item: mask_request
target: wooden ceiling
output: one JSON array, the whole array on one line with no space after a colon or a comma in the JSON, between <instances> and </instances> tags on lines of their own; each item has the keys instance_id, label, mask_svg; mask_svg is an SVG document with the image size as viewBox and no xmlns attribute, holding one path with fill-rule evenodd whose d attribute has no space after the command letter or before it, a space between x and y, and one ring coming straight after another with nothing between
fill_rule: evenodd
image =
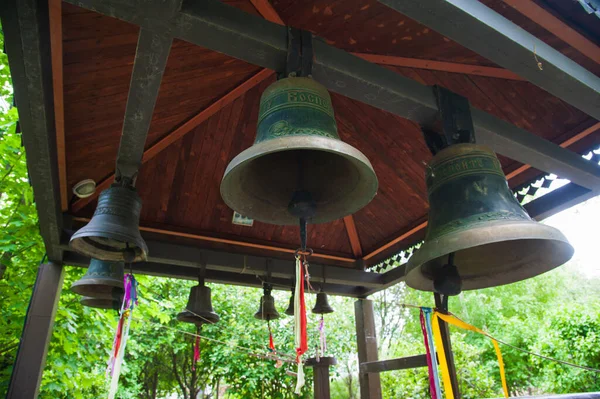
<instances>
[{"instance_id":1,"label":"wooden ceiling","mask_svg":"<svg viewBox=\"0 0 600 399\"><path fill-rule=\"evenodd\" d=\"M232 212L220 198L219 185L226 166L233 157L253 143L261 92L276 79L273 72L176 39L168 60L146 144L146 154L136 185L143 202L141 223L147 233L165 240L190 241L202 247L285 257L299 245L298 227L284 227L255 222L251 228L231 224ZM311 31L335 46L379 61L395 72L428 85L440 85L468 97L473 105L531 132L578 152L600 143L600 125L596 120L456 43L374 1L339 1L325 0L306 2L290 0L239 0L227 2L250 13L263 15L268 19ZM54 20L53 38L62 42L62 53L53 51L54 63L62 63L63 107L57 106L57 112L64 112L64 129L58 129L59 153L63 209L80 220L91 217L96 200L75 200L70 191L75 183L91 177L104 189L112 182L139 30L136 26L62 2L62 26ZM361 150L370 159L379 179L379 191L373 202L350 218L310 227L308 243L320 256L319 262L352 265L356 258L374 262L421 238L428 208L424 178L425 164L432 158L415 123L334 93L332 97L341 139ZM537 23L508 4L516 1L484 0L486 4L600 76L600 63L588 49L598 49L598 28L578 9L571 9L564 15L555 14L555 0L543 6L555 27L577 21L574 37L559 30L560 37L538 25L548 23L548 15ZM513 187L541 173L504 157L500 159Z\"/></svg>"}]
</instances>

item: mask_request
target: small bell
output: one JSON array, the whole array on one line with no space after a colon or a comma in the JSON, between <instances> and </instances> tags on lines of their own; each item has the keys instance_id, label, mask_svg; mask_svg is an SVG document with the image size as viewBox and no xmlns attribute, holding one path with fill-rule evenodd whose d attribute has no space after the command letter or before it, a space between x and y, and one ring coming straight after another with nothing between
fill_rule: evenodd
<instances>
[{"instance_id":1,"label":"small bell","mask_svg":"<svg viewBox=\"0 0 600 399\"><path fill-rule=\"evenodd\" d=\"M301 77L290 77L279 80L268 87L261 96L256 139L253 145L235 157L228 165L221 183L221 195L225 203L240 214L263 222L280 225L296 225L299 215L306 218L308 223L323 223L341 218L357 211L369 203L376 194L378 185L377 178L369 160L359 150L340 140L330 97L326 88L311 78Z\"/></svg>"},{"instance_id":2,"label":"small bell","mask_svg":"<svg viewBox=\"0 0 600 399\"><path fill-rule=\"evenodd\" d=\"M312 309L312 313L317 314L324 314L333 313L334 309L329 305L328 300L327 294L322 291L321 291L317 293L317 296L314 308Z\"/></svg>"},{"instance_id":3,"label":"small bell","mask_svg":"<svg viewBox=\"0 0 600 399\"><path fill-rule=\"evenodd\" d=\"M71 291L86 297L114 297L114 295L123 295L124 291L124 264L121 262L109 262L96 259L92 259L85 275L71 285Z\"/></svg>"},{"instance_id":4,"label":"small bell","mask_svg":"<svg viewBox=\"0 0 600 399\"><path fill-rule=\"evenodd\" d=\"M122 301L122 297L116 299L108 297L84 297L86 296L80 298L80 303L84 306L102 309L113 309L117 311L121 310Z\"/></svg>"},{"instance_id":5,"label":"small bell","mask_svg":"<svg viewBox=\"0 0 600 399\"><path fill-rule=\"evenodd\" d=\"M139 233L139 221L142 203L134 187L114 185L100 194L97 207L92 218L88 224L79 230L71 237L70 245L75 251L92 258L108 261L121 262L133 262L146 260L148 251L147 245Z\"/></svg>"},{"instance_id":6,"label":"small bell","mask_svg":"<svg viewBox=\"0 0 600 399\"><path fill-rule=\"evenodd\" d=\"M196 324L198 326L205 324L212 324L217 323L220 319L219 315L214 312L211 300L211 289L203 284L205 283L201 280L200 284L191 288L189 297L186 309L177 315L177 320L183 322Z\"/></svg>"},{"instance_id":7,"label":"small bell","mask_svg":"<svg viewBox=\"0 0 600 399\"><path fill-rule=\"evenodd\" d=\"M279 319L280 315L275 307L275 303L274 298L271 294L271 287L265 284L264 289L264 295L261 297L259 310L255 313L254 317L261 320L272 320Z\"/></svg>"},{"instance_id":8,"label":"small bell","mask_svg":"<svg viewBox=\"0 0 600 399\"><path fill-rule=\"evenodd\" d=\"M290 297L289 304L287 308L284 313L287 315L292 316L294 316L295 298L295 294L293 289Z\"/></svg>"},{"instance_id":9,"label":"small bell","mask_svg":"<svg viewBox=\"0 0 600 399\"><path fill-rule=\"evenodd\" d=\"M471 290L508 284L536 276L563 264L571 258L574 250L565 237L559 230L532 220L510 190L498 159L490 148L474 144L454 144L437 153L428 166L426 178L430 208L427 231L424 243L408 261L406 284L415 289L437 292L446 295L456 295L462 290Z\"/></svg>"}]
</instances>

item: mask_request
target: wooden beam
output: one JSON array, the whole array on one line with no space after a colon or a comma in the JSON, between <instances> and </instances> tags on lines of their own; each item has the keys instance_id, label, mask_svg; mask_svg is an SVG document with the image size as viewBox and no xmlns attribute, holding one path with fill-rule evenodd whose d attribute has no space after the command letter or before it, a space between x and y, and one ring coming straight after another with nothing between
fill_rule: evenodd
<instances>
[{"instance_id":1,"label":"wooden beam","mask_svg":"<svg viewBox=\"0 0 600 399\"><path fill-rule=\"evenodd\" d=\"M491 67L467 64L448 62L393 56L362 53L352 53L352 54L375 64L432 70L490 77L503 79L524 81L525 79L510 71L503 68Z\"/></svg>"},{"instance_id":2,"label":"wooden beam","mask_svg":"<svg viewBox=\"0 0 600 399\"><path fill-rule=\"evenodd\" d=\"M383 4L443 35L461 45L477 53L500 66L512 71L553 95L600 121L600 78L563 54L482 3L475 0L378 0ZM473 112L473 121L476 126L482 121Z\"/></svg>"},{"instance_id":3,"label":"wooden beam","mask_svg":"<svg viewBox=\"0 0 600 399\"><path fill-rule=\"evenodd\" d=\"M224 96L216 101L206 108L169 133L164 137L145 151L142 157L142 164L146 163L157 155L171 144L184 136L209 118L257 85L272 76L275 72L265 69L259 72ZM98 183L95 193L91 196L86 198L81 198L74 202L71 208L73 212L77 212L95 199L101 192L109 187L114 180L114 173Z\"/></svg>"},{"instance_id":4,"label":"wooden beam","mask_svg":"<svg viewBox=\"0 0 600 399\"><path fill-rule=\"evenodd\" d=\"M359 364L370 362L374 362L378 360L378 354L376 328L374 314L373 301L365 299L360 299L355 302L355 324L357 336L357 348ZM360 399L381 399L382 395L380 375L377 373L370 373L359 371L360 395Z\"/></svg>"},{"instance_id":5,"label":"wooden beam","mask_svg":"<svg viewBox=\"0 0 600 399\"><path fill-rule=\"evenodd\" d=\"M22 332L16 359L14 365L6 399L33 399L37 398L44 368L49 344L51 339L55 316L63 284L64 270L62 266L52 263L39 265L35 284L33 289Z\"/></svg>"},{"instance_id":6,"label":"wooden beam","mask_svg":"<svg viewBox=\"0 0 600 399\"><path fill-rule=\"evenodd\" d=\"M330 386L330 378L329 367L337 364L335 357L321 357L319 358L310 358L305 361L305 366L313 368L313 384L314 382L313 395L314 399L331 399Z\"/></svg>"},{"instance_id":7,"label":"wooden beam","mask_svg":"<svg viewBox=\"0 0 600 399\"><path fill-rule=\"evenodd\" d=\"M52 84L50 50L49 5L47 1L19 0L0 0L0 14L8 59L14 87L14 98L18 108L19 119L22 130L22 140L27 156L27 166L30 182L33 188L36 208L39 216L39 226L48 257L52 261L60 262L62 258L62 251L59 247L63 223L60 200L60 188L56 158L56 138L54 118Z\"/></svg>"},{"instance_id":8,"label":"wooden beam","mask_svg":"<svg viewBox=\"0 0 600 399\"><path fill-rule=\"evenodd\" d=\"M146 141L164 71L170 51L172 40L171 36L142 28L140 30L127 101L126 109L116 163L117 179L121 177L129 178L134 182L141 165ZM176 4L178 0L172 0L168 3Z\"/></svg>"},{"instance_id":9,"label":"wooden beam","mask_svg":"<svg viewBox=\"0 0 600 399\"><path fill-rule=\"evenodd\" d=\"M573 144L595 132L600 129L600 122L597 123L582 131L561 143L560 142L560 147L567 148ZM531 168L531 166L526 164L507 174L506 176L507 180L509 180Z\"/></svg>"},{"instance_id":10,"label":"wooden beam","mask_svg":"<svg viewBox=\"0 0 600 399\"><path fill-rule=\"evenodd\" d=\"M367 260L384 251L414 234L428 226L426 221L417 226L399 235L399 236L368 254L362 259ZM573 144L595 132L600 129L600 122L598 122L568 139L560 143L560 147L567 148ZM531 168L531 165L522 165L522 166L507 174L506 177L508 181Z\"/></svg>"},{"instance_id":11,"label":"wooden beam","mask_svg":"<svg viewBox=\"0 0 600 399\"><path fill-rule=\"evenodd\" d=\"M531 20L562 40L596 63L600 64L600 47L548 11L531 0L504 0L505 3L512 7Z\"/></svg>"},{"instance_id":12,"label":"wooden beam","mask_svg":"<svg viewBox=\"0 0 600 399\"><path fill-rule=\"evenodd\" d=\"M140 226L140 231L155 233L171 236L205 241L238 246L249 248L266 250L294 254L295 250L293 249L269 245L259 244L235 240L221 238L204 235L180 232L163 229ZM332 260L350 263L354 263L355 259L331 255L314 252L312 257ZM78 217L74 217L73 221L88 223L91 219Z\"/></svg>"},{"instance_id":13,"label":"wooden beam","mask_svg":"<svg viewBox=\"0 0 600 399\"><path fill-rule=\"evenodd\" d=\"M62 23L62 0L49 0L49 16L50 36L51 54L52 74L54 106L54 114L56 134L56 143L61 209L63 212L68 210L69 197L67 183L65 139L64 108L63 62Z\"/></svg>"},{"instance_id":14,"label":"wooden beam","mask_svg":"<svg viewBox=\"0 0 600 399\"><path fill-rule=\"evenodd\" d=\"M350 215L343 218L348 237L350 242L353 253L356 258L362 257L362 249L360 241L354 220L353 216Z\"/></svg>"},{"instance_id":15,"label":"wooden beam","mask_svg":"<svg viewBox=\"0 0 600 399\"><path fill-rule=\"evenodd\" d=\"M251 0L251 2L257 10L266 20L276 23L280 25L285 25L283 21L277 12L274 8L270 3L269 0Z\"/></svg>"},{"instance_id":16,"label":"wooden beam","mask_svg":"<svg viewBox=\"0 0 600 399\"><path fill-rule=\"evenodd\" d=\"M377 361L361 363L359 368L361 373L378 373L386 371L400 370L423 367L427 367L427 359L426 355L417 355L415 356Z\"/></svg>"}]
</instances>

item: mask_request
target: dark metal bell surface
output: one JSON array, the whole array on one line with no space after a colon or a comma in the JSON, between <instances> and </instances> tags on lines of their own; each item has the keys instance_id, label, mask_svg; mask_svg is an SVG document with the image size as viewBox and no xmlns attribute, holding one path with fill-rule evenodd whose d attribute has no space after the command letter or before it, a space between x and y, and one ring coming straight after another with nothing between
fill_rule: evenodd
<instances>
[{"instance_id":1,"label":"dark metal bell surface","mask_svg":"<svg viewBox=\"0 0 600 399\"><path fill-rule=\"evenodd\" d=\"M139 231L139 221L142 203L134 188L118 186L112 186L100 194L97 207L93 217L87 225L80 229L71 237L70 245L75 251L93 258L107 261L122 262L133 262L146 260L148 248Z\"/></svg>"},{"instance_id":2,"label":"dark metal bell surface","mask_svg":"<svg viewBox=\"0 0 600 399\"><path fill-rule=\"evenodd\" d=\"M212 324L217 323L220 319L219 315L213 311L211 296L211 290L209 287L202 285L198 285L191 288L189 297L186 309L177 315L177 320L183 322L196 324L196 325L200 326L204 324Z\"/></svg>"},{"instance_id":3,"label":"dark metal bell surface","mask_svg":"<svg viewBox=\"0 0 600 399\"><path fill-rule=\"evenodd\" d=\"M295 295L293 292L292 295L290 297L289 304L287 308L284 312L286 315L290 316L294 316L294 309Z\"/></svg>"},{"instance_id":4,"label":"dark metal bell surface","mask_svg":"<svg viewBox=\"0 0 600 399\"><path fill-rule=\"evenodd\" d=\"M316 302L314 308L312 309L312 313L317 314L324 314L333 313L334 309L329 305L328 300L327 294L323 292L318 292L317 295Z\"/></svg>"},{"instance_id":5,"label":"dark metal bell surface","mask_svg":"<svg viewBox=\"0 0 600 399\"><path fill-rule=\"evenodd\" d=\"M539 275L563 264L571 258L574 250L565 237L559 230L532 220L510 190L498 159L490 148L473 144L455 144L437 153L427 168L426 179L430 206L428 226L424 243L408 261L406 284L413 288L428 291L434 291L434 277L448 261L449 254L454 253L454 261L464 290L478 289L512 283Z\"/></svg>"},{"instance_id":6,"label":"dark metal bell surface","mask_svg":"<svg viewBox=\"0 0 600 399\"><path fill-rule=\"evenodd\" d=\"M92 259L85 275L71 285L71 291L86 297L103 297L117 295L122 295L124 292L124 264L121 262L110 262Z\"/></svg>"},{"instance_id":7,"label":"dark metal bell surface","mask_svg":"<svg viewBox=\"0 0 600 399\"><path fill-rule=\"evenodd\" d=\"M279 319L280 315L277 310L275 306L275 302L273 296L269 294L266 294L261 297L259 310L255 313L254 317L261 320L272 320Z\"/></svg>"},{"instance_id":8,"label":"dark metal bell surface","mask_svg":"<svg viewBox=\"0 0 600 399\"><path fill-rule=\"evenodd\" d=\"M121 307L122 303L122 298L118 299L109 298L87 297L80 297L80 303L84 306L96 308L101 309L113 309L119 311Z\"/></svg>"},{"instance_id":9,"label":"dark metal bell surface","mask_svg":"<svg viewBox=\"0 0 600 399\"><path fill-rule=\"evenodd\" d=\"M378 185L377 178L369 160L357 149L339 139L331 100L326 88L310 78L299 77L281 79L268 87L262 95L255 144L238 155L229 163L221 183L221 196L228 206L243 215L263 222L280 225L297 225L298 217L289 212L288 207L295 193L300 189L309 194L315 206L315 213L306 219L311 223L325 223L354 213L369 203L376 194Z\"/></svg>"}]
</instances>

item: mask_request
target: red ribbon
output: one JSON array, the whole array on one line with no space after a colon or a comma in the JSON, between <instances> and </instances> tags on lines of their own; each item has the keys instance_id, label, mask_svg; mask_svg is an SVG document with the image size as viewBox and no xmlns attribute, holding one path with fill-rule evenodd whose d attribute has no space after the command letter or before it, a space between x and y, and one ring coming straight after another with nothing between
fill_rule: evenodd
<instances>
[{"instance_id":1,"label":"red ribbon","mask_svg":"<svg viewBox=\"0 0 600 399\"><path fill-rule=\"evenodd\" d=\"M300 271L298 275L303 277L300 280L300 287L299 292L295 295L299 295L300 305L300 332L301 336L300 343L300 347L296 348L297 358L297 362L299 362L302 355L308 350L307 337L307 319L306 315L305 292L305 286L304 281L305 279L303 262L300 260L298 263Z\"/></svg>"},{"instance_id":2,"label":"red ribbon","mask_svg":"<svg viewBox=\"0 0 600 399\"><path fill-rule=\"evenodd\" d=\"M426 347L426 356L429 374L430 392L432 399L437 399L437 396L435 386L432 358L432 357L428 340L427 329L426 331L425 320L423 310L420 310L420 319L421 329L423 334L425 347Z\"/></svg>"},{"instance_id":3,"label":"red ribbon","mask_svg":"<svg viewBox=\"0 0 600 399\"><path fill-rule=\"evenodd\" d=\"M198 361L200 358L200 336L196 336L195 342L194 349L193 366L192 369L195 370L195 366Z\"/></svg>"},{"instance_id":4,"label":"red ribbon","mask_svg":"<svg viewBox=\"0 0 600 399\"><path fill-rule=\"evenodd\" d=\"M269 349L274 352L275 351L275 347L273 337L271 328L270 324L270 320L268 320L269 341Z\"/></svg>"}]
</instances>

